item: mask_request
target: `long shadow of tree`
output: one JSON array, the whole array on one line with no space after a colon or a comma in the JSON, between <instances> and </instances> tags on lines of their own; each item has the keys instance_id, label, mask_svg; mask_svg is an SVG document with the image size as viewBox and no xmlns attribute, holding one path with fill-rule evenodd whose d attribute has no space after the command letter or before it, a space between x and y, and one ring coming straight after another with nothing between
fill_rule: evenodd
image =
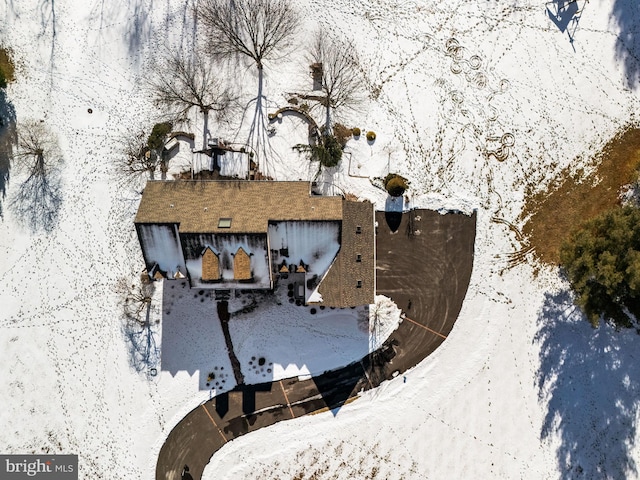
<instances>
[{"instance_id":1,"label":"long shadow of tree","mask_svg":"<svg viewBox=\"0 0 640 480\"><path fill-rule=\"evenodd\" d=\"M62 200L61 176L59 171L45 175L35 174L29 176L27 180L21 184L11 201L10 206L18 220L33 232L43 231L51 232L57 223L59 210Z\"/></svg>"},{"instance_id":2,"label":"long shadow of tree","mask_svg":"<svg viewBox=\"0 0 640 480\"><path fill-rule=\"evenodd\" d=\"M129 54L138 61L140 49L148 42L152 35L153 30L152 17L151 13L153 6L153 1L149 6L142 0L135 0L128 5L131 11L128 16L129 24L125 34L129 50Z\"/></svg>"},{"instance_id":3,"label":"long shadow of tree","mask_svg":"<svg viewBox=\"0 0 640 480\"><path fill-rule=\"evenodd\" d=\"M250 0L239 0L232 2L221 0L207 0L200 3L197 8L198 19L208 32L206 41L208 52L220 59L232 60L237 69L241 62L253 66L258 70L258 94L245 105L241 125L241 129L251 105L255 106L246 143L258 158L254 159L262 173L268 173L268 166L271 150L268 136L266 114L267 100L264 94L265 64L282 58L288 55L294 47L293 40L301 24L301 17L288 0L262 0L258 2Z\"/></svg>"},{"instance_id":4,"label":"long shadow of tree","mask_svg":"<svg viewBox=\"0 0 640 480\"><path fill-rule=\"evenodd\" d=\"M556 455L561 479L584 478L613 479L626 478L629 473L637 473L637 465L631 453L636 443L637 418L640 399L640 372L635 356L640 345L640 339L633 330L618 331L607 325L593 329L579 309L573 305L571 295L567 290L554 294L547 294L538 322L539 328L535 341L540 347L540 365L537 378L540 400L547 410L541 431L542 440L560 439L560 443Z\"/></svg>"},{"instance_id":5,"label":"long shadow of tree","mask_svg":"<svg viewBox=\"0 0 640 480\"><path fill-rule=\"evenodd\" d=\"M155 288L154 284L147 281L138 284L128 285L126 279L122 279L116 287L116 291L120 296L123 307L123 320L122 331L128 346L130 364L137 373L145 372L149 376L155 375L154 370L159 366L161 350L157 339L159 335L159 322L151 318L152 310L156 309L152 304L152 299Z\"/></svg>"},{"instance_id":6,"label":"long shadow of tree","mask_svg":"<svg viewBox=\"0 0 640 480\"><path fill-rule=\"evenodd\" d=\"M160 361L160 348L157 341L159 334L159 327L149 322L127 322L123 327L123 333L127 341L130 364L137 373L145 373L150 376L155 376L154 369L158 368Z\"/></svg>"},{"instance_id":7,"label":"long shadow of tree","mask_svg":"<svg viewBox=\"0 0 640 480\"><path fill-rule=\"evenodd\" d=\"M51 32L50 40L51 44L50 50L49 67L50 82L51 88L53 88L55 64L56 60L57 34L57 27L56 4L55 0L39 0L38 7L40 15L41 30L39 37L45 38L48 34L49 28Z\"/></svg>"},{"instance_id":8,"label":"long shadow of tree","mask_svg":"<svg viewBox=\"0 0 640 480\"><path fill-rule=\"evenodd\" d=\"M257 155L256 160L260 162L260 170L266 175L273 174L273 165L271 159L276 153L271 147L268 133L267 110L269 102L267 98L264 94L264 72L262 68L258 70L258 91L256 96L247 102L245 106L240 124L239 131L245 123L246 114L251 111L251 106L254 106L247 137L246 144L253 149L253 153Z\"/></svg>"},{"instance_id":9,"label":"long shadow of tree","mask_svg":"<svg viewBox=\"0 0 640 480\"><path fill-rule=\"evenodd\" d=\"M17 0L4 0L4 4L5 18L7 21L11 16L15 19L20 18L15 5L16 1Z\"/></svg>"},{"instance_id":10,"label":"long shadow of tree","mask_svg":"<svg viewBox=\"0 0 640 480\"><path fill-rule=\"evenodd\" d=\"M110 30L114 25L124 24L124 30L122 39L127 47L130 58L134 61L134 66L139 67L143 52L150 42L154 34L156 27L153 22L153 11L160 6L152 0L132 0L125 2L114 2L110 0L93 0L90 12L90 19L95 22L98 32L98 38L107 43L111 43ZM185 10L190 2L185 0ZM41 0L45 2L50 0Z\"/></svg>"},{"instance_id":11,"label":"long shadow of tree","mask_svg":"<svg viewBox=\"0 0 640 480\"><path fill-rule=\"evenodd\" d=\"M27 121L17 126L17 147L13 157L13 165L17 171L24 175L24 179L17 189L12 198L9 205L18 221L29 228L33 232L41 231L50 232L56 226L60 207L62 202L62 182L61 167L64 161L55 136L41 122Z\"/></svg>"},{"instance_id":12,"label":"long shadow of tree","mask_svg":"<svg viewBox=\"0 0 640 480\"><path fill-rule=\"evenodd\" d=\"M634 87L640 84L640 21L639 8L637 0L616 0L613 6L612 15L619 28L618 38L616 44L616 57L623 62L627 79L627 83L629 87Z\"/></svg>"},{"instance_id":13,"label":"long shadow of tree","mask_svg":"<svg viewBox=\"0 0 640 480\"><path fill-rule=\"evenodd\" d=\"M16 114L14 106L7 100L5 89L0 89L0 219L3 215L3 206L2 204L6 197L6 190L9 182L13 149L17 141L16 126Z\"/></svg>"}]
</instances>

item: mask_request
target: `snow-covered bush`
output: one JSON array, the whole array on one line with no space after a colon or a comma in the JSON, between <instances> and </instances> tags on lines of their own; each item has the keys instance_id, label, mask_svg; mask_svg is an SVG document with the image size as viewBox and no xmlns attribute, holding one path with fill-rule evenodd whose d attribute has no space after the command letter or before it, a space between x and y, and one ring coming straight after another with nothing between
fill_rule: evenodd
<instances>
[{"instance_id":1,"label":"snow-covered bush","mask_svg":"<svg viewBox=\"0 0 640 480\"><path fill-rule=\"evenodd\" d=\"M390 195L394 197L399 197L403 195L405 191L408 187L408 182L405 178L401 176L396 174L391 173L386 176L384 180L384 184L385 188Z\"/></svg>"}]
</instances>

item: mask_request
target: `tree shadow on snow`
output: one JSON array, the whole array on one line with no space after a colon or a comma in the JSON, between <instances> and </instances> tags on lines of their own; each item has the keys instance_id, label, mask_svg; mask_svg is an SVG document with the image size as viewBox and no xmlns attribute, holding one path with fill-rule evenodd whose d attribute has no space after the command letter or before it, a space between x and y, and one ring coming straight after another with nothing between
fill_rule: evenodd
<instances>
[{"instance_id":1,"label":"tree shadow on snow","mask_svg":"<svg viewBox=\"0 0 640 480\"><path fill-rule=\"evenodd\" d=\"M619 28L619 31L616 44L616 56L618 60L622 61L625 69L627 86L632 88L640 85L640 17L638 14L638 4L637 0L616 0L613 6L612 12L612 16Z\"/></svg>"},{"instance_id":2,"label":"tree shadow on snow","mask_svg":"<svg viewBox=\"0 0 640 480\"><path fill-rule=\"evenodd\" d=\"M123 334L128 341L129 357L132 368L138 373L145 372L151 376L156 376L160 361L160 348L157 341L158 334L158 327L148 322L144 324L133 322L127 322L123 328Z\"/></svg>"},{"instance_id":3,"label":"tree shadow on snow","mask_svg":"<svg viewBox=\"0 0 640 480\"><path fill-rule=\"evenodd\" d=\"M57 32L57 26L56 5L55 0L40 0L38 6L40 16L41 30L39 37L45 38L46 41L48 29L51 29L50 46L49 71L51 87L53 85L54 77L56 48Z\"/></svg>"},{"instance_id":4,"label":"tree shadow on snow","mask_svg":"<svg viewBox=\"0 0 640 480\"><path fill-rule=\"evenodd\" d=\"M3 215L2 203L6 197L6 190L9 182L13 149L17 141L16 122L16 114L14 106L7 100L5 89L0 89L0 219Z\"/></svg>"},{"instance_id":5,"label":"tree shadow on snow","mask_svg":"<svg viewBox=\"0 0 640 480\"><path fill-rule=\"evenodd\" d=\"M145 5L143 0L138 0L131 3L130 6L132 10L129 15L129 23L126 35L130 55L139 52L141 46L150 38L152 29L151 21L150 8Z\"/></svg>"},{"instance_id":6,"label":"tree shadow on snow","mask_svg":"<svg viewBox=\"0 0 640 480\"><path fill-rule=\"evenodd\" d=\"M17 11L15 6L16 0L4 0L5 16L5 20L8 24L9 19L11 18L15 19L19 18L19 15Z\"/></svg>"},{"instance_id":7,"label":"tree shadow on snow","mask_svg":"<svg viewBox=\"0 0 640 480\"><path fill-rule=\"evenodd\" d=\"M538 322L539 328L535 341L540 347L540 365L537 377L540 401L547 408L541 432L541 439L549 441L557 438L561 441L556 454L559 470L563 479L584 478L617 479L627 477L629 473L637 473L637 466L632 454L636 437L636 419L640 397L640 370L634 357L640 345L640 339L633 330L617 331L608 325L593 329L578 308L574 306L569 291L562 291L555 294L547 294Z\"/></svg>"},{"instance_id":8,"label":"tree shadow on snow","mask_svg":"<svg viewBox=\"0 0 640 480\"><path fill-rule=\"evenodd\" d=\"M128 3L126 17L126 26L124 35L129 55L134 61L138 67L143 52L153 36L154 28L152 15L154 4L153 0L133 0ZM101 4L101 12L104 11Z\"/></svg>"},{"instance_id":9,"label":"tree shadow on snow","mask_svg":"<svg viewBox=\"0 0 640 480\"><path fill-rule=\"evenodd\" d=\"M34 233L41 231L49 233L54 229L58 221L59 210L62 203L62 179L60 170L55 170L47 175L30 175L18 188L9 205L13 213L20 223L27 227Z\"/></svg>"}]
</instances>

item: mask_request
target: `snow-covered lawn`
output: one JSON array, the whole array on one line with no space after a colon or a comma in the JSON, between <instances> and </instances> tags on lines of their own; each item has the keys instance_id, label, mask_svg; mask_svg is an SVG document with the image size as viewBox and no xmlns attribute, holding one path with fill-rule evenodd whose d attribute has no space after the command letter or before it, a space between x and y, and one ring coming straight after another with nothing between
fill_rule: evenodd
<instances>
[{"instance_id":1,"label":"snow-covered lawn","mask_svg":"<svg viewBox=\"0 0 640 480\"><path fill-rule=\"evenodd\" d=\"M341 123L377 132L376 140L350 139L343 164L320 173L319 186L351 192L385 207L387 196L367 179L397 172L412 182L405 206L478 212L475 263L469 291L458 322L441 348L401 379L390 381L340 409L339 415L321 414L284 422L233 441L215 455L205 475L209 478L326 478L638 478L638 335L603 327L595 331L575 313L557 271L544 267L536 278L527 263L508 268L508 255L520 248L513 232L498 219L515 223L529 194L545 189L565 166L577 169L616 132L637 120L640 16L632 0L578 1L582 11L573 44L548 15L562 2L506 1L296 0L310 31L320 23L330 34L352 37L363 61L365 101L356 112L344 112ZM160 320L161 368L155 377L132 367L123 329L121 297L114 290L120 279L136 279L143 264L132 221L140 195L122 188L112 165L122 149L122 136L148 129L160 116L143 87L149 59L163 43L192 37L190 1L66 1L23 0L0 3L0 43L13 51L17 77L6 92L19 120L42 120L57 135L64 154L62 201L57 222L50 233L26 229L9 207L22 178L12 169L0 224L0 444L2 453L58 452L79 454L81 478L154 478L156 457L168 431L190 410L212 394L205 382L208 372L227 372L225 388L234 382L218 323L208 316L214 301L192 297L199 292L158 289L153 317ZM292 313L279 322L265 304L249 314L233 317L230 326L242 363L261 356L273 367L269 375L306 374L356 358L371 347L357 311L317 312L284 304ZM273 124L273 155L262 164L267 174L281 180L312 179L318 170L290 147L307 139L306 124L287 114ZM272 109L286 104L287 93L309 78L301 51L267 68L265 88ZM257 86L251 68L233 77L248 102ZM211 133L221 138L243 143L248 133L236 124ZM202 129L195 111L191 127L196 136ZM257 382L265 372L248 369ZM326 365L318 358L330 351Z\"/></svg>"},{"instance_id":2,"label":"snow-covered lawn","mask_svg":"<svg viewBox=\"0 0 640 480\"><path fill-rule=\"evenodd\" d=\"M241 371L247 384L261 383L294 377L308 377L357 361L380 345L397 326L400 320L400 311L391 300L378 295L370 313L369 307L337 309L301 306L289 302L285 283L273 293L238 293L229 300L230 321L229 330L235 353L241 364ZM163 380L170 381L172 377L187 374L194 377L193 390L212 390L213 395L234 388L236 384L216 307L215 295L205 290L189 288L187 281L164 281L162 297L157 299L163 305L162 320L161 362L151 367L159 370Z\"/></svg>"},{"instance_id":3,"label":"snow-covered lawn","mask_svg":"<svg viewBox=\"0 0 640 480\"><path fill-rule=\"evenodd\" d=\"M357 309L320 309L316 307L297 306L287 301L286 291L281 288L274 300L263 306L258 298L258 307L250 313L232 315L229 327L236 354L240 360L246 383L259 383L297 376L305 377L357 361L369 352L369 322L368 311L361 307ZM265 358L265 366L258 365L260 358ZM232 303L229 310L234 311Z\"/></svg>"}]
</instances>

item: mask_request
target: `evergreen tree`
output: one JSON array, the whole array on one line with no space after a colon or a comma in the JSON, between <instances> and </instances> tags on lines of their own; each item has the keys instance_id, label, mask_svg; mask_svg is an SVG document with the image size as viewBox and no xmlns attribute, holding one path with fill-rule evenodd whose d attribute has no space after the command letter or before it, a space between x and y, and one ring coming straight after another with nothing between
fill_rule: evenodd
<instances>
[{"instance_id":1,"label":"evergreen tree","mask_svg":"<svg viewBox=\"0 0 640 480\"><path fill-rule=\"evenodd\" d=\"M640 209L627 206L613 209L586 222L561 246L560 259L576 296L576 302L585 312L592 325L597 326L601 318L614 323L618 326L630 327L640 316Z\"/></svg>"}]
</instances>

